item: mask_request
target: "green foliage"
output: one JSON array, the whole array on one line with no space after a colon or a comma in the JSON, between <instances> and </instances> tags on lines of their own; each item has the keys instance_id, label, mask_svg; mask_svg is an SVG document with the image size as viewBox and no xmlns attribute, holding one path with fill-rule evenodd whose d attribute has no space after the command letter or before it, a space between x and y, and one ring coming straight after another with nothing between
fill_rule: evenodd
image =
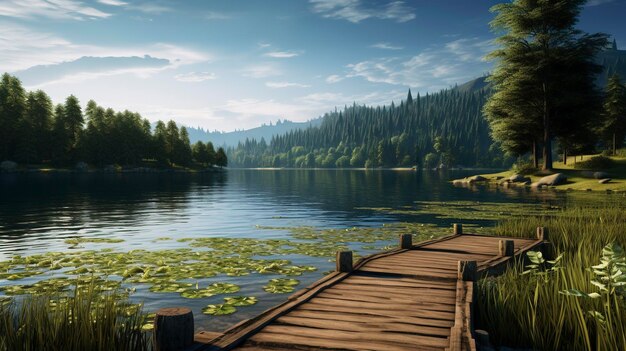
<instances>
[{"instance_id":1,"label":"green foliage","mask_svg":"<svg viewBox=\"0 0 626 351\"><path fill-rule=\"evenodd\" d=\"M513 171L518 174L524 175L528 175L536 173L538 171L531 162L529 162L523 159L518 159L518 161L514 163L511 169Z\"/></svg>"},{"instance_id":2,"label":"green foliage","mask_svg":"<svg viewBox=\"0 0 626 351\"><path fill-rule=\"evenodd\" d=\"M623 296L624 276L624 256L622 248L626 242L626 220L623 215L625 208L620 198L571 203L571 208L557 211L554 215L531 215L503 220L496 226L496 234L501 235L529 236L540 225L548 228L553 246L550 250L558 257L551 263L537 253L532 253L529 257L531 264L525 267L519 264L498 277L483 279L478 283L477 327L488 330L493 343L513 347L530 347L543 350L617 350L626 349L626 301Z\"/></svg>"},{"instance_id":3,"label":"green foliage","mask_svg":"<svg viewBox=\"0 0 626 351\"><path fill-rule=\"evenodd\" d=\"M62 351L103 350L114 350L135 351L151 349L149 339L142 329L147 318L142 312L140 305L131 305L124 296L117 292L103 294L91 285L86 289L76 289L71 296L47 295L26 297L20 301L6 300L0 304L0 350L57 350Z\"/></svg>"},{"instance_id":4,"label":"green foliage","mask_svg":"<svg viewBox=\"0 0 626 351\"><path fill-rule=\"evenodd\" d=\"M428 154L452 166L462 161L463 165L500 167L510 164L500 156L500 150L492 149L488 126L480 112L488 93L484 90L473 92L463 92L453 89L410 98L411 102L403 101L398 105L370 107L354 105L325 115L321 125L274 136L268 145L265 141L249 140L227 150L231 167L330 167L409 167L416 164L427 164L425 158Z\"/></svg>"},{"instance_id":5,"label":"green foliage","mask_svg":"<svg viewBox=\"0 0 626 351\"><path fill-rule=\"evenodd\" d=\"M614 74L608 81L603 107L604 111L604 122L600 129L600 133L604 139L605 145L609 146L612 151L622 147L624 139L626 135L626 88L622 83L618 75Z\"/></svg>"},{"instance_id":6,"label":"green foliage","mask_svg":"<svg viewBox=\"0 0 626 351\"><path fill-rule=\"evenodd\" d=\"M544 148L543 169L552 169L552 140L557 137L564 146L593 143L594 134L589 132L600 112L600 97L594 85L594 77L601 71L601 67L593 62L593 58L607 43L605 34L586 34L575 28L584 0L535 1L515 0L495 5L491 11L498 13L491 24L495 32L501 35L496 41L501 46L491 53L490 57L496 60L496 68L488 79L492 85L494 92L484 107L485 114L490 124L494 139L500 142L504 150L515 155L521 155L532 150L532 146L540 143Z\"/></svg>"},{"instance_id":7,"label":"green foliage","mask_svg":"<svg viewBox=\"0 0 626 351\"><path fill-rule=\"evenodd\" d=\"M610 158L605 156L594 156L587 160L578 162L573 166L577 169L594 170L604 170L612 168L616 166L616 162Z\"/></svg>"}]
</instances>

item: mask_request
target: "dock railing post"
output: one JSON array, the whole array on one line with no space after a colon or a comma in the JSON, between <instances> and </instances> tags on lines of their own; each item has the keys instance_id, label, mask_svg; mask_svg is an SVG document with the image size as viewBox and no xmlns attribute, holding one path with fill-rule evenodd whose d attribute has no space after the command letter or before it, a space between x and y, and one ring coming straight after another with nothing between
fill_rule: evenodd
<instances>
[{"instance_id":1,"label":"dock railing post","mask_svg":"<svg viewBox=\"0 0 626 351\"><path fill-rule=\"evenodd\" d=\"M499 243L499 255L509 257L514 255L514 241L512 240L500 240Z\"/></svg>"},{"instance_id":2,"label":"dock railing post","mask_svg":"<svg viewBox=\"0 0 626 351\"><path fill-rule=\"evenodd\" d=\"M353 269L353 252L351 251L337 251L336 256L336 271L339 272L345 272L343 273L351 272Z\"/></svg>"},{"instance_id":3,"label":"dock railing post","mask_svg":"<svg viewBox=\"0 0 626 351\"><path fill-rule=\"evenodd\" d=\"M192 345L194 341L194 322L192 309L180 307L164 308L158 310L155 315L154 323L153 342L155 351L171 351L184 349Z\"/></svg>"},{"instance_id":4,"label":"dock railing post","mask_svg":"<svg viewBox=\"0 0 626 351\"><path fill-rule=\"evenodd\" d=\"M547 228L543 227L537 227L537 239L544 241L548 241L549 239L548 231Z\"/></svg>"},{"instance_id":5,"label":"dock railing post","mask_svg":"<svg viewBox=\"0 0 626 351\"><path fill-rule=\"evenodd\" d=\"M465 281L477 281L477 261L458 261L458 279Z\"/></svg>"},{"instance_id":6,"label":"dock railing post","mask_svg":"<svg viewBox=\"0 0 626 351\"><path fill-rule=\"evenodd\" d=\"M412 247L412 234L400 234L399 238L400 244L400 248L403 249L411 249Z\"/></svg>"},{"instance_id":7,"label":"dock railing post","mask_svg":"<svg viewBox=\"0 0 626 351\"><path fill-rule=\"evenodd\" d=\"M549 242L549 238L548 229L544 227L537 227L537 238L543 242L541 246L541 251L544 258L550 260L554 258L553 249L552 245Z\"/></svg>"},{"instance_id":8,"label":"dock railing post","mask_svg":"<svg viewBox=\"0 0 626 351\"><path fill-rule=\"evenodd\" d=\"M462 224L456 223L454 224L453 225L453 234L456 235L462 235L463 233L463 229Z\"/></svg>"}]
</instances>

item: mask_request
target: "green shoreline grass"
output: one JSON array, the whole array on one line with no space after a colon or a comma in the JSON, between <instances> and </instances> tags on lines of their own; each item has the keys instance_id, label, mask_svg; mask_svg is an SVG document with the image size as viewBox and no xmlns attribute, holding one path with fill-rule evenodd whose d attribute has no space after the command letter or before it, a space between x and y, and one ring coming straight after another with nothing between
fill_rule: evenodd
<instances>
[{"instance_id":1,"label":"green shoreline grass","mask_svg":"<svg viewBox=\"0 0 626 351\"><path fill-rule=\"evenodd\" d=\"M568 164L565 165L561 162L554 162L553 171L549 174L558 173L562 173L567 176L568 180L565 184L550 187L559 190L605 191L607 190L623 192L626 191L626 157L618 156L612 156L611 159L615 162L615 166L609 169L602 169L586 170L574 168L574 157L568 157ZM479 174L488 179L490 183L496 184L507 178L517 173L511 170L501 172L485 174ZM597 179L586 177L583 174L590 171L603 171L609 174L611 181L605 184L600 184ZM547 174L539 172L538 173L527 175L533 183L537 181ZM582 161L586 161L593 157L599 155L584 155ZM511 184L511 186L524 186L520 185ZM581 156L575 156L579 158L579 162Z\"/></svg>"}]
</instances>

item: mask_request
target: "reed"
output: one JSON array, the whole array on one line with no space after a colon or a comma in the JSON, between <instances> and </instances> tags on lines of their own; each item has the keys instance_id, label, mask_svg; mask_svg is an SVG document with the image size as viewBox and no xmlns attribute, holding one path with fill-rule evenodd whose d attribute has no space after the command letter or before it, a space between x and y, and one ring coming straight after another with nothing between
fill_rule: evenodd
<instances>
[{"instance_id":1,"label":"reed","mask_svg":"<svg viewBox=\"0 0 626 351\"><path fill-rule=\"evenodd\" d=\"M103 293L93 285L87 288L74 290L70 296L26 296L21 299L0 304L0 350L61 350L65 351L92 350L96 351L113 350L131 351L148 350L150 341L148 335L141 330L147 319L140 305L131 304L123 293L115 292Z\"/></svg>"},{"instance_id":2,"label":"reed","mask_svg":"<svg viewBox=\"0 0 626 351\"><path fill-rule=\"evenodd\" d=\"M528 262L519 262L499 277L488 277L478 282L477 327L490 331L491 341L496 344L517 347L529 347L540 350L626 350L626 268L626 258L622 249L626 246L626 219L624 205L613 201L608 201L601 203L573 205L554 216L529 217L501 220L495 231L500 235L529 236L537 226L548 227L555 257L559 257L558 262L544 260L530 268Z\"/></svg>"}]
</instances>

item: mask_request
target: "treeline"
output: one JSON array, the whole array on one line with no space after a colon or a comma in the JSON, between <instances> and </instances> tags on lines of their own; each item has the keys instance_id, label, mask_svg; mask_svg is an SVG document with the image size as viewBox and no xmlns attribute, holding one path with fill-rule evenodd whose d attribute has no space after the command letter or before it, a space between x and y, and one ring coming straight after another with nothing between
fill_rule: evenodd
<instances>
[{"instance_id":1,"label":"treeline","mask_svg":"<svg viewBox=\"0 0 626 351\"><path fill-rule=\"evenodd\" d=\"M211 142L205 143L200 141L191 146L186 127L178 127L174 121L165 122L159 121L152 132L151 123L139 114L126 110L121 112L99 106L94 100L89 101L84 112L76 96L70 95L64 103L54 106L48 95L42 91L26 92L18 78L5 73L0 81L0 160L9 160L24 164L51 164L57 166L68 166L83 162L98 166L117 164L126 166L155 165L162 167L180 166L191 167L226 166L228 162L224 149L219 148L216 152Z\"/></svg>"},{"instance_id":2,"label":"treeline","mask_svg":"<svg viewBox=\"0 0 626 351\"><path fill-rule=\"evenodd\" d=\"M493 142L489 134L489 127L481 112L488 95L488 91L460 92L457 88L414 98L409 90L408 97L397 105L371 107L354 105L325 115L321 125L274 136L268 144L265 140L248 140L227 151L231 165L237 167L368 167L410 167L416 165L420 167L459 166L501 167L510 165L513 159L503 155L498 145Z\"/></svg>"}]
</instances>

